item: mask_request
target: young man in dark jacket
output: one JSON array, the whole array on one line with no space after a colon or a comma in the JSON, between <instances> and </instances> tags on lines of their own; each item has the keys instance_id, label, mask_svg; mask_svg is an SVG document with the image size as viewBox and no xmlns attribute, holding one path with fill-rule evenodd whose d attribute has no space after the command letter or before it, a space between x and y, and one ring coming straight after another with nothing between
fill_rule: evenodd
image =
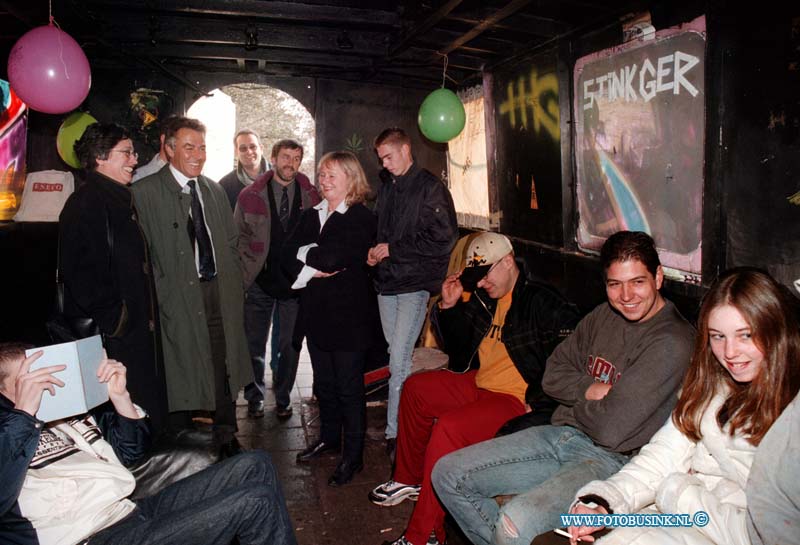
<instances>
[{"instance_id":1,"label":"young man in dark jacket","mask_svg":"<svg viewBox=\"0 0 800 545\"><path fill-rule=\"evenodd\" d=\"M48 424L35 418L45 391L55 396L63 383L58 377L64 366L56 365L30 370L41 351L26 358L23 345L3 342L0 346L0 521L0 542L24 545L72 545L88 543L95 545L202 544L230 543L236 536L242 545L297 544L277 475L266 453L254 451L234 456L169 486L154 495L134 502L128 499L137 483L127 466L136 462L143 454L150 439L146 416L132 401L126 385L126 369L119 361L103 360L96 374L99 381L107 384L111 407Z\"/></svg>"},{"instance_id":2,"label":"young man in dark jacket","mask_svg":"<svg viewBox=\"0 0 800 545\"><path fill-rule=\"evenodd\" d=\"M369 494L372 502L384 506L396 505L405 499L417 497L417 503L406 531L393 545L422 545L444 541L444 512L431 487L430 476L435 461L449 452L491 438L506 421L524 414L532 408L547 421L547 399L540 389L546 358L579 321L576 309L550 287L527 280L515 261L511 242L503 235L487 232L476 237L468 247L467 268L443 281L441 302L434 310L433 322L450 358L450 370L419 373L408 378L401 395L396 465L392 480L377 487ZM473 292L465 299L465 288Z\"/></svg>"},{"instance_id":3,"label":"young man in dark jacket","mask_svg":"<svg viewBox=\"0 0 800 545\"><path fill-rule=\"evenodd\" d=\"M413 159L408 135L399 128L390 128L383 131L375 140L375 150L384 168L376 206L378 220L377 243L368 253L367 264L376 268L376 285L381 322L390 353L390 372L386 428L387 450L392 456L397 432L397 414L401 390L411 368L411 356L424 321L430 296L438 292L446 274L451 251L459 234L453 201L448 189L436 176L419 166Z\"/></svg>"}]
</instances>

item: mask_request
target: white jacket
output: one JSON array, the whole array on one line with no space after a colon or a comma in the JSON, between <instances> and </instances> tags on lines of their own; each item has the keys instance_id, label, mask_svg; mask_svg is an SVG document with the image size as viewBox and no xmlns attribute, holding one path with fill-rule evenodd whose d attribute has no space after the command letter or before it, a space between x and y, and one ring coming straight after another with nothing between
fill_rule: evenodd
<instances>
[{"instance_id":1,"label":"white jacket","mask_svg":"<svg viewBox=\"0 0 800 545\"><path fill-rule=\"evenodd\" d=\"M692 515L703 510L708 514L709 522L705 527L694 527L684 534L685 543L713 543L721 545L748 545L749 541L746 525L746 501L744 492L755 450L743 435L730 436L726 429L720 429L716 416L726 396L718 393L710 402L701 419L701 441L693 442L677 429L670 418L634 458L616 474L604 481L592 481L579 490L575 497L594 494L606 499L614 513L634 513L645 510L663 513ZM676 529L664 528L665 534ZM609 539L620 530L609 533Z\"/></svg>"},{"instance_id":2,"label":"white jacket","mask_svg":"<svg viewBox=\"0 0 800 545\"><path fill-rule=\"evenodd\" d=\"M33 523L42 544L72 544L122 519L134 509L135 504L127 499L135 487L135 478L118 460L111 446L102 437L92 418L87 416L81 420L73 420L43 431L35 456L28 471L19 501L21 513Z\"/></svg>"}]
</instances>

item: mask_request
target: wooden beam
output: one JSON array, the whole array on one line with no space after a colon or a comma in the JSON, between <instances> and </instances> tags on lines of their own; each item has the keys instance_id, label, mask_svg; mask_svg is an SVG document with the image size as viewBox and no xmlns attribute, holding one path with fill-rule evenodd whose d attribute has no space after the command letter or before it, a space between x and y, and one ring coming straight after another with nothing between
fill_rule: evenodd
<instances>
[{"instance_id":1,"label":"wooden beam","mask_svg":"<svg viewBox=\"0 0 800 545\"><path fill-rule=\"evenodd\" d=\"M302 23L312 22L317 24L340 25L345 28L365 27L398 29L401 23L398 13L394 11L375 10L327 5L306 4L301 2L244 0L158 0L154 9L143 2L136 5L128 0L86 0L85 5L95 10L109 8L118 13L131 13L135 11L194 15L236 17L248 19L252 22L270 20L285 22Z\"/></svg>"},{"instance_id":2,"label":"wooden beam","mask_svg":"<svg viewBox=\"0 0 800 545\"><path fill-rule=\"evenodd\" d=\"M160 44L156 46L125 44L125 50L136 57L155 59L172 59L176 58L239 61L263 61L266 65L281 64L304 66L320 66L334 68L347 68L370 67L373 63L368 59L356 56L348 56L342 55L335 51L330 52L290 51L266 48L248 51L238 46L186 44ZM97 57L114 56L114 51L108 51L106 56L103 49L91 52Z\"/></svg>"},{"instance_id":3,"label":"wooden beam","mask_svg":"<svg viewBox=\"0 0 800 545\"><path fill-rule=\"evenodd\" d=\"M507 31L536 36L551 37L570 30L571 26L555 19L535 16L527 13L518 13L513 22L497 23L493 26L493 30L502 32ZM474 26L477 26L482 21L469 17L454 17L452 16L447 19Z\"/></svg>"},{"instance_id":4,"label":"wooden beam","mask_svg":"<svg viewBox=\"0 0 800 545\"><path fill-rule=\"evenodd\" d=\"M498 22L513 14L530 2L530 0L513 0L503 8L494 13L492 16L482 21L471 30L449 44L439 51L440 53L447 54L478 36Z\"/></svg>"},{"instance_id":5,"label":"wooden beam","mask_svg":"<svg viewBox=\"0 0 800 545\"><path fill-rule=\"evenodd\" d=\"M445 17L463 1L461 0L449 0L426 19L405 33L399 44L393 47L389 53L389 57L395 57L405 50L416 37L428 31Z\"/></svg>"},{"instance_id":6,"label":"wooden beam","mask_svg":"<svg viewBox=\"0 0 800 545\"><path fill-rule=\"evenodd\" d=\"M431 54L435 50L413 47L406 51L403 56L392 59L385 64L395 66L413 65L437 67L441 70L441 61L431 61ZM448 67L457 68L473 71L480 70L482 65L486 62L486 57L464 54L459 51L448 56Z\"/></svg>"},{"instance_id":7,"label":"wooden beam","mask_svg":"<svg viewBox=\"0 0 800 545\"><path fill-rule=\"evenodd\" d=\"M368 70L334 70L320 68L313 70L305 69L298 71L289 66L282 65L267 66L265 70L259 72L260 75L286 77L300 77L330 79L363 83L367 81L371 83L385 84L426 89L441 82L440 74L433 72L429 74L416 71ZM235 63L219 61L202 61L183 60L169 63L170 66L177 67L197 75L202 72L215 73L229 73L240 74L235 68Z\"/></svg>"},{"instance_id":8,"label":"wooden beam","mask_svg":"<svg viewBox=\"0 0 800 545\"><path fill-rule=\"evenodd\" d=\"M149 42L154 39L158 43L189 43L245 46L246 31L253 31L257 34L259 46L275 47L289 50L294 49L325 51L339 51L347 55L360 55L370 57L379 57L386 54L385 33L366 31L351 31L348 35L353 45L352 49L340 50L337 43L340 33L338 29L309 26L305 27L265 23L255 23L214 18L205 19L182 16L178 17L166 16L158 18L158 26L151 35L150 28L150 17L142 14L133 14L125 19L124 23L114 23L112 18L108 16L109 24L93 28L94 32L101 33L110 40L122 40L126 42Z\"/></svg>"}]
</instances>

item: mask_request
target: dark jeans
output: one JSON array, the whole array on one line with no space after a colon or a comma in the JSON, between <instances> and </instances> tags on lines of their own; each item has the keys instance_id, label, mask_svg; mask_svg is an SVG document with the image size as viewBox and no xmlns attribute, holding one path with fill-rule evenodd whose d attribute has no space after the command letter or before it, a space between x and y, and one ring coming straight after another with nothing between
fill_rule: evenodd
<instances>
[{"instance_id":1,"label":"dark jeans","mask_svg":"<svg viewBox=\"0 0 800 545\"><path fill-rule=\"evenodd\" d=\"M268 454L262 451L250 451L225 460L187 478L175 483L158 493L137 502L137 509L123 520L99 532L90 538L89 545L143 545L168 543L172 545L227 545L237 536L241 545L295 545L296 541L279 481Z\"/></svg>"},{"instance_id":2,"label":"dark jeans","mask_svg":"<svg viewBox=\"0 0 800 545\"><path fill-rule=\"evenodd\" d=\"M318 400L320 419L320 439L328 443L338 444L343 431L343 440L342 459L361 462L362 458L366 425L366 412L364 386L364 376L365 352L323 351L309 339L307 343L311 360L314 378L314 392Z\"/></svg>"},{"instance_id":3,"label":"dark jeans","mask_svg":"<svg viewBox=\"0 0 800 545\"><path fill-rule=\"evenodd\" d=\"M299 298L275 299L254 284L247 292L247 302L252 300L252 304L245 303L245 323L253 368L258 382L250 383L245 389L245 398L249 401L263 400L264 385L263 380L265 368L264 358L267 337L274 311L280 325L278 335L278 364L273 361L270 365L273 370L273 380L275 387L275 398L277 407L287 407L291 401L290 394L295 382L299 358L299 353L292 344L292 339L299 308Z\"/></svg>"}]
</instances>

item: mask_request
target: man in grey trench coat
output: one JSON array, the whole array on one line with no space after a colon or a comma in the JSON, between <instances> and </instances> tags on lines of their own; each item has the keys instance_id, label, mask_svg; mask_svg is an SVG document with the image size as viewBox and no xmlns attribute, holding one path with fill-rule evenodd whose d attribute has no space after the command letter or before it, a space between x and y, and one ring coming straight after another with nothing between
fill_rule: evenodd
<instances>
[{"instance_id":1,"label":"man in grey trench coat","mask_svg":"<svg viewBox=\"0 0 800 545\"><path fill-rule=\"evenodd\" d=\"M197 119L180 118L171 123L166 136L166 148L169 164L156 173L144 178L131 187L140 217L140 222L151 252L160 314L169 403L173 425L178 428L189 424L190 410L215 410L215 431L230 439L235 428L235 400L240 388L253 380L243 322L243 283L237 249L237 233L226 194L221 186L200 174L206 159L205 128Z\"/></svg>"}]
</instances>

